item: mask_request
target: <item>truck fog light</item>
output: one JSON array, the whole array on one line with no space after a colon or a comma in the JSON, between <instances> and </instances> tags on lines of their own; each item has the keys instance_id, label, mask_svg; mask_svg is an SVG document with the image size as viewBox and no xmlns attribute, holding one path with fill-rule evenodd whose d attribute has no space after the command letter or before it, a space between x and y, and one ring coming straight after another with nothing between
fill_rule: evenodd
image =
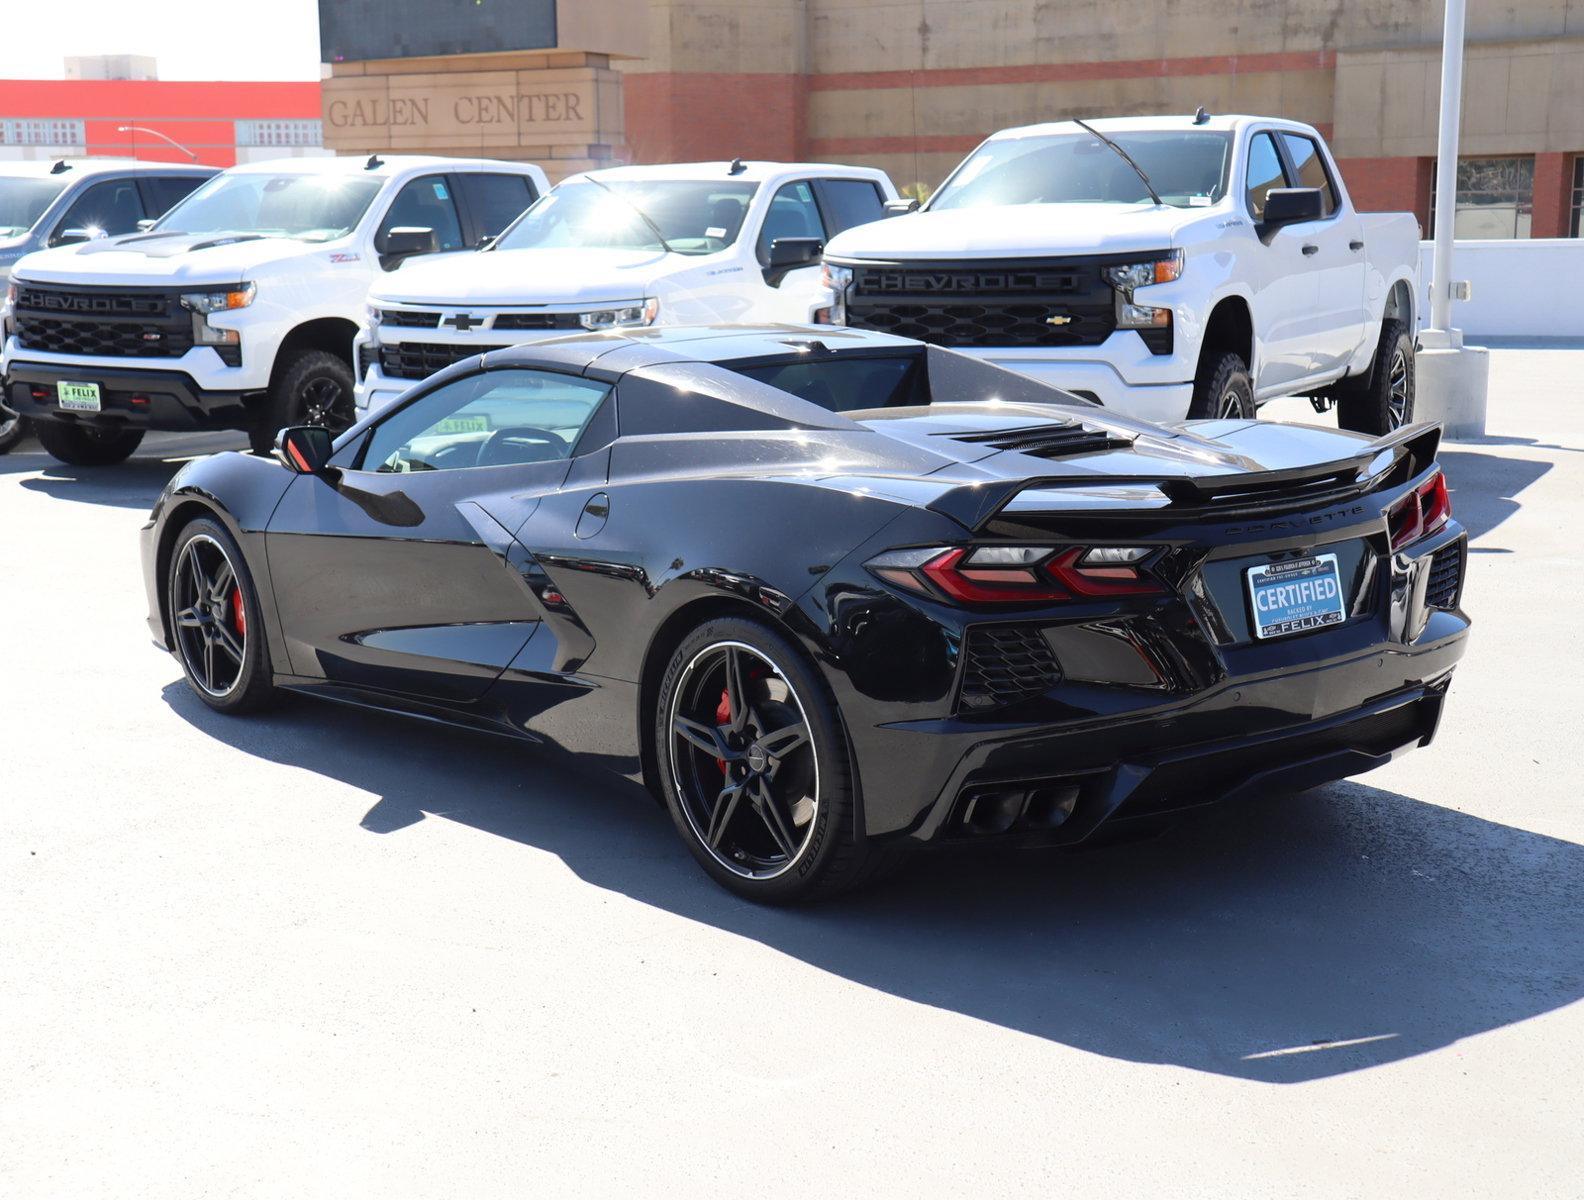
<instances>
[{"instance_id":1,"label":"truck fog light","mask_svg":"<svg viewBox=\"0 0 1584 1200\"><path fill-rule=\"evenodd\" d=\"M1160 308L1130 303L1119 298L1117 320L1120 328L1161 328L1170 325L1171 310L1167 308Z\"/></svg>"}]
</instances>

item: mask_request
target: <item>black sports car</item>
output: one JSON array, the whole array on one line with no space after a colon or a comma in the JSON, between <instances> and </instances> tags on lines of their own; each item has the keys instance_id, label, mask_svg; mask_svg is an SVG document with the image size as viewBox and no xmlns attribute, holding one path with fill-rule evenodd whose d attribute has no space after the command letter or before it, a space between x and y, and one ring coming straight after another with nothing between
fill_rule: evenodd
<instances>
[{"instance_id":1,"label":"black sports car","mask_svg":"<svg viewBox=\"0 0 1584 1200\"><path fill-rule=\"evenodd\" d=\"M838 891L914 845L937 841L1078 842L1098 829L1241 793L1293 790L1364 771L1431 739L1469 625L1459 606L1468 539L1451 514L1433 426L1417 425L1383 438L1239 419L1153 427L951 351L871 332L790 327L669 329L555 339L460 361L333 441L319 428L282 430L275 461L229 453L185 465L158 501L142 537L151 629L206 704L224 713L253 710L282 688L593 753L649 785L706 871L742 895L780 902Z\"/></svg>"}]
</instances>

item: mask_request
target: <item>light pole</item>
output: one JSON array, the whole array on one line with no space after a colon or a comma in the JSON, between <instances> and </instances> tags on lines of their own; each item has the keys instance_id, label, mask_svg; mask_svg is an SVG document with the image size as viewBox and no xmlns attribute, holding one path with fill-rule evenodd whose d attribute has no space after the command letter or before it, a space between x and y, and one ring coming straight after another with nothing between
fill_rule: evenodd
<instances>
[{"instance_id":1,"label":"light pole","mask_svg":"<svg viewBox=\"0 0 1584 1200\"><path fill-rule=\"evenodd\" d=\"M1444 28L1434 213L1435 221L1430 292L1430 322L1420 335L1422 349L1417 359L1416 417L1441 420L1447 439L1482 437L1485 433L1489 364L1488 351L1464 346L1462 332L1452 325L1452 301L1470 298L1466 286L1455 282L1452 276L1456 213L1456 195L1464 50L1466 0L1445 0Z\"/></svg>"},{"instance_id":2,"label":"light pole","mask_svg":"<svg viewBox=\"0 0 1584 1200\"><path fill-rule=\"evenodd\" d=\"M157 137L183 153L192 161L197 161L198 157L193 151L157 129L133 125L124 125L116 127L118 133L143 133ZM135 156L135 139L134 141L134 158Z\"/></svg>"}]
</instances>

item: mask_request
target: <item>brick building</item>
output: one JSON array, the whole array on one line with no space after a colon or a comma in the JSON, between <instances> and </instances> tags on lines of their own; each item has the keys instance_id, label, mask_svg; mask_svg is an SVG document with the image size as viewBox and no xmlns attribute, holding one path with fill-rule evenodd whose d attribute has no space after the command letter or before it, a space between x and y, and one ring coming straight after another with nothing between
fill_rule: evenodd
<instances>
[{"instance_id":1,"label":"brick building","mask_svg":"<svg viewBox=\"0 0 1584 1200\"><path fill-rule=\"evenodd\" d=\"M1005 126L1073 115L1190 112L1196 107L1288 116L1315 124L1330 136L1361 207L1414 210L1429 229L1437 115L1442 5L1439 0L516 0L527 36L448 17L427 43L398 11L410 0L383 0L379 8L402 42L393 58L335 61L325 90L327 143L343 149L467 149L542 160L554 177L593 163L724 157L831 159L883 166L899 183L933 185L988 132ZM1578 236L1584 185L1584 0L1470 0L1458 229L1466 237ZM366 19L367 0L321 0L322 31L328 14ZM436 7L411 0L412 20L422 24Z\"/></svg>"}]
</instances>

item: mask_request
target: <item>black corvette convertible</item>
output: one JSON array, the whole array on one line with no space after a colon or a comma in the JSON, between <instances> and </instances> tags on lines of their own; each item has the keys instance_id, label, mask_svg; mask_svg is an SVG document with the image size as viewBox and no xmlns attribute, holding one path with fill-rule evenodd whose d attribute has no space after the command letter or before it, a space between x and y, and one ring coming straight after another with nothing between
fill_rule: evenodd
<instances>
[{"instance_id":1,"label":"black corvette convertible","mask_svg":"<svg viewBox=\"0 0 1584 1200\"><path fill-rule=\"evenodd\" d=\"M1239 419L1153 427L951 351L857 330L789 328L675 329L563 338L462 360L334 441L320 428L282 430L275 460L226 453L186 465L169 484L142 535L151 629L207 705L230 714L256 709L281 688L512 735L612 761L662 798L692 853L715 879L746 896L780 902L835 892L922 842L1066 843L1228 795L1290 791L1365 771L1431 738L1469 625L1459 606L1468 539L1451 514L1432 425L1379 438Z\"/></svg>"}]
</instances>

